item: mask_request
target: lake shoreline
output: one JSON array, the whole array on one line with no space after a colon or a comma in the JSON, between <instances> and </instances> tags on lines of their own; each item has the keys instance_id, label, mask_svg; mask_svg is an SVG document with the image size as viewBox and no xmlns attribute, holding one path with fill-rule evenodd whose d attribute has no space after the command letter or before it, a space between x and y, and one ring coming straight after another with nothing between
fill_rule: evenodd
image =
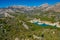
<instances>
[{"instance_id":1,"label":"lake shoreline","mask_svg":"<svg viewBox=\"0 0 60 40\"><path fill-rule=\"evenodd\" d=\"M45 24L58 27L60 28L59 22L52 23L47 21L41 21L40 19L36 19L35 17L35 19L28 21L32 23L38 22L38 24Z\"/></svg>"}]
</instances>

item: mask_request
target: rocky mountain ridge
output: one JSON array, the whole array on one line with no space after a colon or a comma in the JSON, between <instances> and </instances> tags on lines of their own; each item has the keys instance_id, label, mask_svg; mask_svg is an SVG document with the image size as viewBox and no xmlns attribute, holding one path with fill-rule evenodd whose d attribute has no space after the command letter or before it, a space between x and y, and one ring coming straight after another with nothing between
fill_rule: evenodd
<instances>
[{"instance_id":1,"label":"rocky mountain ridge","mask_svg":"<svg viewBox=\"0 0 60 40\"><path fill-rule=\"evenodd\" d=\"M60 3L58 3L54 5L49 5L48 3L44 3L46 4L43 4L37 7L33 7L23 6L10 6L6 8L0 8L0 12L4 11L9 12L17 12L15 11L22 12L26 12L27 11L28 12L34 10L32 11L37 10L41 10L42 12L42 10L46 11L51 10L56 12L60 12Z\"/></svg>"}]
</instances>

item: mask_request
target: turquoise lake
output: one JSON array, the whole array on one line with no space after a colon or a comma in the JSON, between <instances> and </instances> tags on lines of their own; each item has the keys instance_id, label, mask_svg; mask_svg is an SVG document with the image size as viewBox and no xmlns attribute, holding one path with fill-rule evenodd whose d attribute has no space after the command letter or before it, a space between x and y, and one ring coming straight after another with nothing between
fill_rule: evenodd
<instances>
[{"instance_id":1,"label":"turquoise lake","mask_svg":"<svg viewBox=\"0 0 60 40\"><path fill-rule=\"evenodd\" d=\"M37 24L40 22L34 22L34 24L45 27L47 26L51 26L49 25L44 23L42 24Z\"/></svg>"},{"instance_id":2,"label":"turquoise lake","mask_svg":"<svg viewBox=\"0 0 60 40\"><path fill-rule=\"evenodd\" d=\"M41 24L37 24L40 22L34 22L34 24L44 27L45 27L49 26L48 27L50 26L54 28L56 28L56 25L54 26L43 23Z\"/></svg>"}]
</instances>

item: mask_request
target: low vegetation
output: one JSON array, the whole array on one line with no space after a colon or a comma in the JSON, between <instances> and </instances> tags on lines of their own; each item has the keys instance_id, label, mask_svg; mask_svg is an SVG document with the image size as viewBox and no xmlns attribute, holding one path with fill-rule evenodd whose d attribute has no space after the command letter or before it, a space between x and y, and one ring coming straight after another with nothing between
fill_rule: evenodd
<instances>
[{"instance_id":1,"label":"low vegetation","mask_svg":"<svg viewBox=\"0 0 60 40\"><path fill-rule=\"evenodd\" d=\"M17 15L13 15L16 17L12 18L8 17L0 18L0 40L16 40L17 37L19 40L60 40L60 28L57 28L54 26L55 27L51 26L47 26L45 27L34 24L27 22L28 21L35 17L36 19L36 17L39 18L40 18L39 16L35 16L34 17L30 16L30 17L25 14L21 14ZM55 19L53 18L49 19L46 17L41 17L41 18L41 20L53 21ZM24 28L22 24L23 24L24 21L26 24L29 28L29 29ZM36 37L34 37L35 34ZM31 17L32 17L32 18L31 19Z\"/></svg>"}]
</instances>

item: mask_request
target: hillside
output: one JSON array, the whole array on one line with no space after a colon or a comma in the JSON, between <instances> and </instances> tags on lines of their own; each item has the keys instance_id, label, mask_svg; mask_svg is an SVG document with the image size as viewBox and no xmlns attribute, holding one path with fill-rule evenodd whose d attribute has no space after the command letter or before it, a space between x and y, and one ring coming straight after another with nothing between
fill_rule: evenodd
<instances>
[{"instance_id":1,"label":"hillside","mask_svg":"<svg viewBox=\"0 0 60 40\"><path fill-rule=\"evenodd\" d=\"M42 4L42 5L38 7L34 7L20 6L12 6L5 8L0 8L0 40L60 40L60 28L59 28L55 26L51 26L51 25L44 27L45 26L40 26L36 24L28 22L28 21L32 20L36 18L37 19L41 19L41 21L47 21L52 23L57 22L59 22L60 24L60 8L59 10L60 6L60 3L58 3L52 6L46 3L47 4Z\"/></svg>"}]
</instances>

